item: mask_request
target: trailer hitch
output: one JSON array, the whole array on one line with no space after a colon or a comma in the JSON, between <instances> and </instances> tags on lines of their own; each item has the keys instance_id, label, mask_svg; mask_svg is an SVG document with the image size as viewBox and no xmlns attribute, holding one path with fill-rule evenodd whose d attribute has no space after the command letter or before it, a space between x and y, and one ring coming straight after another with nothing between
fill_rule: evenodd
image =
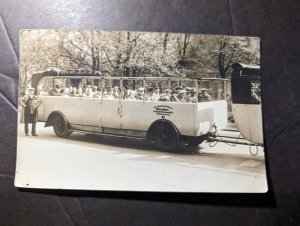
<instances>
[{"instance_id":1,"label":"trailer hitch","mask_svg":"<svg viewBox=\"0 0 300 226\"><path fill-rule=\"evenodd\" d=\"M238 137L224 136L220 135L218 132L216 125L213 126L213 131L208 134L206 141L209 145L209 147L213 147L215 146L220 142L221 142L233 147L237 145L237 144L242 145L246 145L249 147L249 151L251 155L256 156L258 153L258 147L263 147L263 144L257 144L247 141L240 135ZM253 147L255 147L255 151L252 150ZM244 140L246 141L242 141L242 140Z\"/></svg>"}]
</instances>

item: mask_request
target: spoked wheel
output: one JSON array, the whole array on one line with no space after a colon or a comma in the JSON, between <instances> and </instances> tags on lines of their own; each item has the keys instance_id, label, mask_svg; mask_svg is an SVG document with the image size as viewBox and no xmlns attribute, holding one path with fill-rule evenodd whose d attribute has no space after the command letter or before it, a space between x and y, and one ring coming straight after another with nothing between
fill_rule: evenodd
<instances>
[{"instance_id":1,"label":"spoked wheel","mask_svg":"<svg viewBox=\"0 0 300 226\"><path fill-rule=\"evenodd\" d=\"M161 123L156 127L155 134L155 142L158 147L159 148L163 150L174 151L178 149L179 145L179 135L177 131L176 131L174 127L167 123Z\"/></svg>"},{"instance_id":2,"label":"spoked wheel","mask_svg":"<svg viewBox=\"0 0 300 226\"><path fill-rule=\"evenodd\" d=\"M60 115L58 116L54 119L54 121L53 126L55 134L59 137L63 137L64 138L69 137L72 132L68 130L68 124L66 120Z\"/></svg>"}]
</instances>

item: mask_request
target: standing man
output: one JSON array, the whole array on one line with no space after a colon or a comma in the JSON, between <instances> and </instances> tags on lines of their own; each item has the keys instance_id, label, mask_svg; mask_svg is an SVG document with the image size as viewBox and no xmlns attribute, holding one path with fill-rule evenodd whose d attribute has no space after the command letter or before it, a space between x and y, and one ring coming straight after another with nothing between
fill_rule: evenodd
<instances>
[{"instance_id":1,"label":"standing man","mask_svg":"<svg viewBox=\"0 0 300 226\"><path fill-rule=\"evenodd\" d=\"M32 136L38 136L36 132L36 125L38 114L38 108L40 104L40 102L34 94L35 89L33 88L29 88L28 90L28 94L20 98L20 104L23 108L24 106L24 116L25 128L25 132L26 136L28 136L29 128L28 129L28 124L31 123L32 125Z\"/></svg>"}]
</instances>

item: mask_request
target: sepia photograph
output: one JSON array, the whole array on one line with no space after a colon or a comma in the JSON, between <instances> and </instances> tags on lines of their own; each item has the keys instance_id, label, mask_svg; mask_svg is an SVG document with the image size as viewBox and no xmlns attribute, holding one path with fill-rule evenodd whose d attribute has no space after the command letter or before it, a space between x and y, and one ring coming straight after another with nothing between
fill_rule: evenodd
<instances>
[{"instance_id":1,"label":"sepia photograph","mask_svg":"<svg viewBox=\"0 0 300 226\"><path fill-rule=\"evenodd\" d=\"M181 33L79 30L21 30L20 35L20 61L17 159L15 186L23 188L126 191L169 192L215 192L238 193L264 193L268 191L263 136L262 105L261 98L260 39L256 37L190 34Z\"/></svg>"}]
</instances>

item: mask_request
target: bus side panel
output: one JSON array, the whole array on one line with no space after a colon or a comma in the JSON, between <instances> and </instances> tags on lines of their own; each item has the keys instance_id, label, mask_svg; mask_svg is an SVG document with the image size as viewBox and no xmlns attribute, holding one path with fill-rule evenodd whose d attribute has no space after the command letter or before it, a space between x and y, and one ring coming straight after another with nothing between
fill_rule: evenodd
<instances>
[{"instance_id":1,"label":"bus side panel","mask_svg":"<svg viewBox=\"0 0 300 226\"><path fill-rule=\"evenodd\" d=\"M213 121L216 125L218 129L225 129L227 125L228 116L227 109L227 101L223 100L218 100L220 101L214 101L198 103L199 108L198 108L199 110L203 108L211 108L212 110L213 117Z\"/></svg>"},{"instance_id":2,"label":"bus side panel","mask_svg":"<svg viewBox=\"0 0 300 226\"><path fill-rule=\"evenodd\" d=\"M102 127L109 128L121 129L121 123L120 119L121 109L120 100L107 100L103 99L102 102L101 120L101 123Z\"/></svg>"},{"instance_id":3,"label":"bus side panel","mask_svg":"<svg viewBox=\"0 0 300 226\"><path fill-rule=\"evenodd\" d=\"M66 117L69 123L72 124L88 125L95 126L100 126L100 110L101 100L97 99L80 97L72 97L52 96L42 97L43 96L39 97L42 102L39 111L39 121L46 121L49 115L54 111L59 111L63 113Z\"/></svg>"},{"instance_id":4,"label":"bus side panel","mask_svg":"<svg viewBox=\"0 0 300 226\"><path fill-rule=\"evenodd\" d=\"M259 104L255 104L251 105L247 104L232 104L233 114L234 119L240 132L243 137L250 141L254 143L261 144L263 144L263 135L262 120L262 116L261 105Z\"/></svg>"},{"instance_id":5,"label":"bus side panel","mask_svg":"<svg viewBox=\"0 0 300 226\"><path fill-rule=\"evenodd\" d=\"M157 120L161 119L165 119L171 121L177 128L182 135L194 136L195 131L195 127L193 117L193 104L175 103L169 102L131 101L125 100L121 100L122 108L122 115L121 119L122 129L137 130L143 131L147 131L152 123Z\"/></svg>"},{"instance_id":6,"label":"bus side panel","mask_svg":"<svg viewBox=\"0 0 300 226\"><path fill-rule=\"evenodd\" d=\"M212 131L212 127L214 123L214 117L213 108L202 103L198 103L194 105L194 119L195 131L193 135L194 136L200 136Z\"/></svg>"}]
</instances>

